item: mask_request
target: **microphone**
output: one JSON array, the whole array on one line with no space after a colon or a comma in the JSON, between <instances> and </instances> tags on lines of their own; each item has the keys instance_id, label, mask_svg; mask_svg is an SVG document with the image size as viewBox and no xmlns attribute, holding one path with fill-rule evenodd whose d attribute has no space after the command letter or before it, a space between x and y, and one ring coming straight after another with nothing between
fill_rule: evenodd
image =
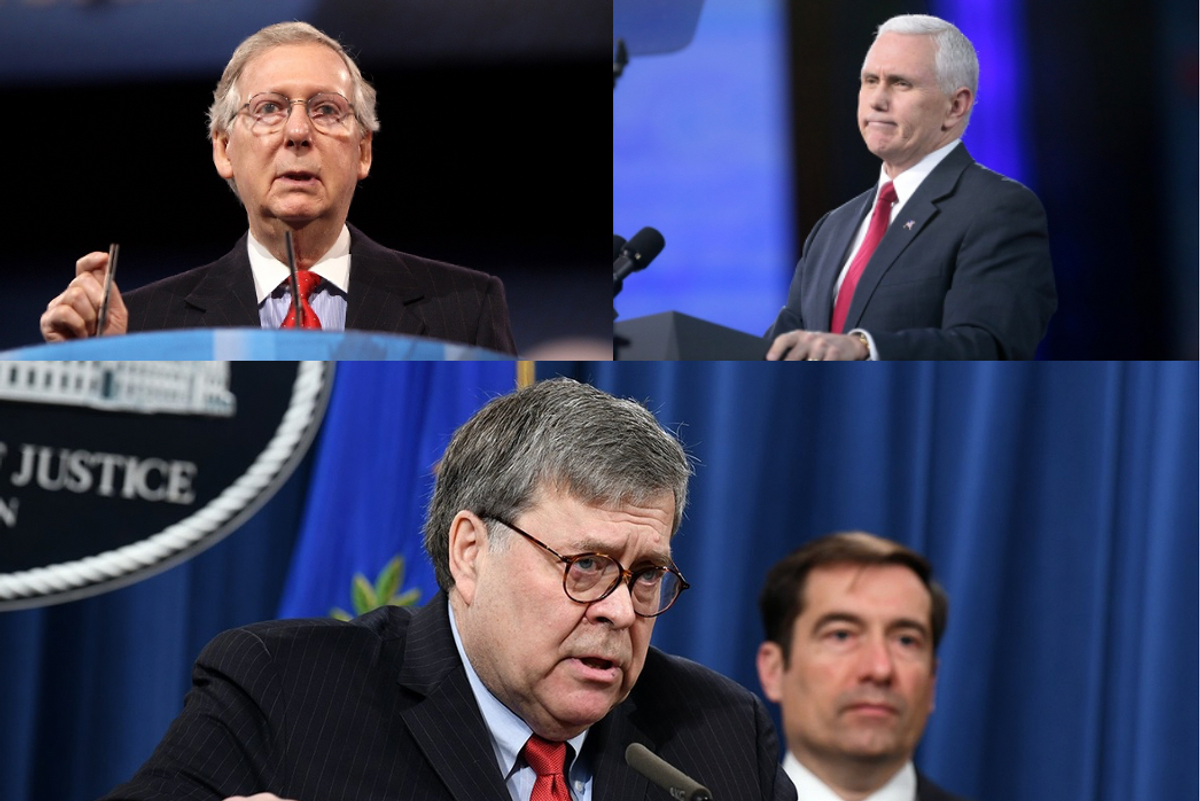
<instances>
[{"instance_id":1,"label":"microphone","mask_svg":"<svg viewBox=\"0 0 1200 801\"><path fill-rule=\"evenodd\" d=\"M627 748L625 753L627 764L640 774L668 792L671 797L677 801L713 801L710 791L662 759L639 743L631 743Z\"/></svg>"},{"instance_id":2,"label":"microphone","mask_svg":"<svg viewBox=\"0 0 1200 801\"><path fill-rule=\"evenodd\" d=\"M635 271L643 269L661 252L665 245L665 241L661 233L651 227L644 227L627 242L614 260L613 270L614 284L614 295L619 293L624 278Z\"/></svg>"},{"instance_id":3,"label":"microphone","mask_svg":"<svg viewBox=\"0 0 1200 801\"><path fill-rule=\"evenodd\" d=\"M615 262L619 256L622 249L626 243L626 239L619 235L615 234L613 236L613 261Z\"/></svg>"},{"instance_id":4,"label":"microphone","mask_svg":"<svg viewBox=\"0 0 1200 801\"><path fill-rule=\"evenodd\" d=\"M285 230L285 245L290 279L290 289L292 300L292 308L295 312L294 323L294 328L298 330L302 328L303 309L300 303L298 288L298 279L292 234L291 230Z\"/></svg>"}]
</instances>

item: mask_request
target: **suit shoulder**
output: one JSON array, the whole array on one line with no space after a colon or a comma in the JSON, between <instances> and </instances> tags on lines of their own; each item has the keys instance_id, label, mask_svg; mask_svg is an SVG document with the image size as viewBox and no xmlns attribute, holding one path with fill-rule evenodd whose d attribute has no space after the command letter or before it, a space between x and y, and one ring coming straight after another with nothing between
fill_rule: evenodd
<instances>
[{"instance_id":1,"label":"suit shoulder","mask_svg":"<svg viewBox=\"0 0 1200 801\"><path fill-rule=\"evenodd\" d=\"M373 258L400 262L413 273L432 285L460 286L464 285L481 286L491 283L501 283L499 278L485 272L396 250L377 243L351 226L353 239L352 254L356 251L361 255Z\"/></svg>"},{"instance_id":2,"label":"suit shoulder","mask_svg":"<svg viewBox=\"0 0 1200 801\"><path fill-rule=\"evenodd\" d=\"M918 771L917 801L970 801L970 799L952 794L946 791L932 781L922 773Z\"/></svg>"},{"instance_id":3,"label":"suit shoulder","mask_svg":"<svg viewBox=\"0 0 1200 801\"><path fill-rule=\"evenodd\" d=\"M973 162L963 172L963 185L973 188L977 187L983 189L992 195L1009 196L1025 200L1032 200L1040 205L1040 201L1032 190L1017 180L1004 175L989 168L977 162Z\"/></svg>"},{"instance_id":4,"label":"suit shoulder","mask_svg":"<svg viewBox=\"0 0 1200 801\"><path fill-rule=\"evenodd\" d=\"M743 705L749 709L760 703L755 695L733 680L713 670L683 657L668 654L652 647L648 653L643 672L635 686L634 694L638 696L639 706L722 705Z\"/></svg>"},{"instance_id":5,"label":"suit shoulder","mask_svg":"<svg viewBox=\"0 0 1200 801\"><path fill-rule=\"evenodd\" d=\"M341 621L330 618L310 618L264 621L229 630L216 636L209 647L220 650L244 648L251 641L270 654L277 655L296 648L323 647L326 643L370 647L372 643L381 644L404 637L413 612L406 608L387 606L373 611L351 621Z\"/></svg>"}]
</instances>

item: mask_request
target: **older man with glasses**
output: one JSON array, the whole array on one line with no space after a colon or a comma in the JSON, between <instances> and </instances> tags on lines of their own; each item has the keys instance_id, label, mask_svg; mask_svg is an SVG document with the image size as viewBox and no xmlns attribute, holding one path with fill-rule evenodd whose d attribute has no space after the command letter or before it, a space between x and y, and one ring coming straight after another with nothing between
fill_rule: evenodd
<instances>
[{"instance_id":1,"label":"older man with glasses","mask_svg":"<svg viewBox=\"0 0 1200 801\"><path fill-rule=\"evenodd\" d=\"M346 223L355 188L371 170L373 137L380 127L375 112L375 91L339 43L305 22L271 25L248 38L236 49L215 91L209 116L213 163L244 205L250 230L231 252L217 261L122 294L113 287L104 330L98 332L110 254L94 252L76 262L76 276L64 292L52 300L41 318L42 337L49 342L146 330L238 326L273 328L296 325L327 330L362 329L434 338L515 353L502 282L493 276L387 249ZM290 234L298 274L294 294L290 285L287 243ZM181 216L202 213L179 198Z\"/></svg>"},{"instance_id":2,"label":"older man with glasses","mask_svg":"<svg viewBox=\"0 0 1200 801\"><path fill-rule=\"evenodd\" d=\"M655 801L668 796L625 762L626 747L637 742L705 785L719 801L787 801L796 797L778 762L778 741L763 704L749 691L710 670L649 647L654 623L689 587L671 557L671 541L683 516L691 467L682 447L644 407L570 380L545 381L491 401L455 433L440 463L423 534L442 592L420 611L387 606L351 622L287 621L253 625L220 635L200 655L185 709L133 781L115 789L108 799L222 799L260 793L255 799L404 799L408 801Z\"/></svg>"}]
</instances>

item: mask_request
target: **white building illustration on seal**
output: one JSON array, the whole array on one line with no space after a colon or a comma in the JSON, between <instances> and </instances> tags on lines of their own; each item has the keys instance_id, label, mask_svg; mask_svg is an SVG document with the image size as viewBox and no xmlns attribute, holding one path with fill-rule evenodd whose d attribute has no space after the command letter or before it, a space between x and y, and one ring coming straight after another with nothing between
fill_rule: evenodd
<instances>
[{"instance_id":1,"label":"white building illustration on seal","mask_svg":"<svg viewBox=\"0 0 1200 801\"><path fill-rule=\"evenodd\" d=\"M160 413L225 417L235 416L236 400L230 389L230 366L228 362L110 361L24 362L0 361L0 400L43 403L88 407L100 410L149 414Z\"/></svg>"}]
</instances>

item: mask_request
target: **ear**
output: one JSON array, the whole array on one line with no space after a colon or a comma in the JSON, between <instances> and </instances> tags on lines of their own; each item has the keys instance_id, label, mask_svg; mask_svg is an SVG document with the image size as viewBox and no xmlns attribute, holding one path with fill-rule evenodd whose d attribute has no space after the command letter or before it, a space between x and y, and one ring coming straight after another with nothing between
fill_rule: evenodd
<instances>
[{"instance_id":1,"label":"ear","mask_svg":"<svg viewBox=\"0 0 1200 801\"><path fill-rule=\"evenodd\" d=\"M756 660L756 664L759 677L765 696L773 702L780 703L782 699L782 690L784 671L782 647L777 642L765 641L759 647Z\"/></svg>"},{"instance_id":2,"label":"ear","mask_svg":"<svg viewBox=\"0 0 1200 801\"><path fill-rule=\"evenodd\" d=\"M449 537L449 568L455 583L454 587L467 605L472 603L479 580L482 560L487 551L487 534L486 525L482 519L470 512L464 510L457 513L450 526Z\"/></svg>"},{"instance_id":3,"label":"ear","mask_svg":"<svg viewBox=\"0 0 1200 801\"><path fill-rule=\"evenodd\" d=\"M368 176L372 160L372 148L373 132L367 131L360 141L360 159L358 169L358 180L363 180Z\"/></svg>"},{"instance_id":4,"label":"ear","mask_svg":"<svg viewBox=\"0 0 1200 801\"><path fill-rule=\"evenodd\" d=\"M939 664L936 655L933 660L930 690L930 703L928 713L931 714L935 711L936 703L937 676Z\"/></svg>"},{"instance_id":5,"label":"ear","mask_svg":"<svg viewBox=\"0 0 1200 801\"><path fill-rule=\"evenodd\" d=\"M965 87L960 87L950 97L950 107L943 125L943 130L949 130L961 124L973 105L973 96L971 90Z\"/></svg>"},{"instance_id":6,"label":"ear","mask_svg":"<svg viewBox=\"0 0 1200 801\"><path fill-rule=\"evenodd\" d=\"M233 177L234 172L232 162L227 153L229 142L229 137L228 133L217 133L212 140L213 156L214 164L218 173L223 179L228 180Z\"/></svg>"}]
</instances>

